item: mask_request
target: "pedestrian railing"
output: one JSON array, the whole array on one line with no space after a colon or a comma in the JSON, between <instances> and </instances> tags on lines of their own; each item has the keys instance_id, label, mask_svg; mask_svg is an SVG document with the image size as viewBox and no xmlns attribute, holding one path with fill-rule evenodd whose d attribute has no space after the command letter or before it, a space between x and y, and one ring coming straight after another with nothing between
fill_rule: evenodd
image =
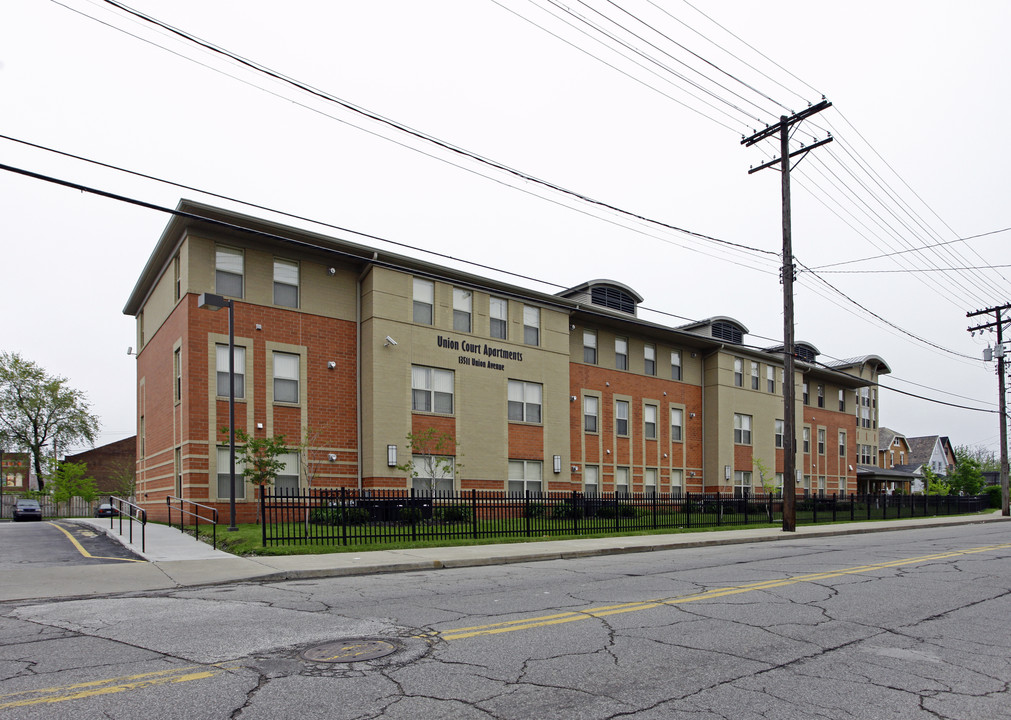
<instances>
[{"instance_id":1,"label":"pedestrian railing","mask_svg":"<svg viewBox=\"0 0 1011 720\"><path fill-rule=\"evenodd\" d=\"M464 539L567 536L776 523L782 522L782 497L778 494L670 493L508 493L471 490L463 493L425 493L414 490L358 490L341 488L273 494L268 490L260 495L263 545L384 543L438 539ZM797 497L796 514L798 524L852 520L971 513L987 508L986 497L873 495L867 496L818 495Z\"/></svg>"},{"instance_id":2,"label":"pedestrian railing","mask_svg":"<svg viewBox=\"0 0 1011 720\"><path fill-rule=\"evenodd\" d=\"M110 496L109 501L115 512L110 518L110 529L114 528L117 518L119 523L118 533L123 536L123 521L125 516L128 523L129 542L133 545L133 529L135 520L140 525L141 545L141 551L146 553L146 534L147 514L146 510L133 503L121 498Z\"/></svg>"},{"instance_id":3,"label":"pedestrian railing","mask_svg":"<svg viewBox=\"0 0 1011 720\"><path fill-rule=\"evenodd\" d=\"M174 527L173 520L173 503L179 505L176 509L179 517L179 526L180 532L185 532L186 518L192 518L195 538L199 539L199 532L201 520L212 527L212 546L216 550L216 527L218 523L218 512L216 508L173 496L167 496L166 500L168 516L168 524Z\"/></svg>"}]
</instances>

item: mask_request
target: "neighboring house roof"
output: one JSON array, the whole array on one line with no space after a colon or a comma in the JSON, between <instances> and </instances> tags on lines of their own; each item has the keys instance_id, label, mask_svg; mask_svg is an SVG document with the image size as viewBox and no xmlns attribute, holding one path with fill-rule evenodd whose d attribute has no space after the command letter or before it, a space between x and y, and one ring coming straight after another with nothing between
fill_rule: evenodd
<instances>
[{"instance_id":1,"label":"neighboring house roof","mask_svg":"<svg viewBox=\"0 0 1011 720\"><path fill-rule=\"evenodd\" d=\"M852 367L859 367L869 363L875 365L878 374L890 374L891 370L887 363L879 356L875 355L865 355L841 360L831 363L826 364L828 367L839 370Z\"/></svg>"},{"instance_id":2,"label":"neighboring house roof","mask_svg":"<svg viewBox=\"0 0 1011 720\"><path fill-rule=\"evenodd\" d=\"M910 460L923 464L929 462L934 450L940 439L937 434L932 436L927 436L907 438L910 450Z\"/></svg>"},{"instance_id":3,"label":"neighboring house roof","mask_svg":"<svg viewBox=\"0 0 1011 720\"><path fill-rule=\"evenodd\" d=\"M871 479L878 478L890 481L899 481L912 482L920 477L918 473L915 473L908 470L899 470L898 467L904 467L908 468L910 466L898 466L892 469L875 466L858 464L856 472L859 479Z\"/></svg>"},{"instance_id":4,"label":"neighboring house roof","mask_svg":"<svg viewBox=\"0 0 1011 720\"><path fill-rule=\"evenodd\" d=\"M879 426L878 433L878 447L880 451L886 451L890 448L896 437L905 437L900 433L884 426Z\"/></svg>"}]
</instances>

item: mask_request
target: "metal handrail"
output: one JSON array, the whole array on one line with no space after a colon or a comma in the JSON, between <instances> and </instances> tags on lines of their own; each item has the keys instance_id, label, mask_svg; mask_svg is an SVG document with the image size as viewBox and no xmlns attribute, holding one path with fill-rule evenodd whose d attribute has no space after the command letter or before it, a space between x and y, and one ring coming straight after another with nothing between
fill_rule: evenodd
<instances>
[{"instance_id":1,"label":"metal handrail","mask_svg":"<svg viewBox=\"0 0 1011 720\"><path fill-rule=\"evenodd\" d=\"M141 525L141 544L142 552L146 552L146 534L147 514L146 510L124 499L113 496L110 496L109 500L111 505L117 510L116 515L110 516L110 529L113 528L117 515L119 519L119 534L123 535L123 520L124 514L129 518L129 540L132 545L133 541L133 521L136 519ZM128 511L124 513L124 505Z\"/></svg>"},{"instance_id":2,"label":"metal handrail","mask_svg":"<svg viewBox=\"0 0 1011 720\"><path fill-rule=\"evenodd\" d=\"M194 525L194 537L198 540L200 520L204 520L212 525L212 547L216 550L216 527L218 523L218 510L211 506L205 505L189 500L173 496L167 496L166 501L168 512L168 524L172 527L172 501L175 500L179 502L178 510L180 515L180 523L179 528L182 533L184 529L183 515L189 515L195 518ZM209 510L211 514L210 518L204 517L199 514L199 510L195 512L184 507L184 502L196 508L200 509Z\"/></svg>"}]
</instances>

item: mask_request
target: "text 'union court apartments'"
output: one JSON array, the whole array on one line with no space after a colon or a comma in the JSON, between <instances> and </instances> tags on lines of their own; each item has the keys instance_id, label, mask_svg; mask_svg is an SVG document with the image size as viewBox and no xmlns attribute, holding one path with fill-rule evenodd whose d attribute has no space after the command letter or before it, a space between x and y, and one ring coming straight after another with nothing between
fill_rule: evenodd
<instances>
[{"instance_id":1,"label":"text 'union court apartments'","mask_svg":"<svg viewBox=\"0 0 1011 720\"><path fill-rule=\"evenodd\" d=\"M167 495L224 506L228 501L228 314L197 307L200 293L216 293L234 301L235 425L253 437L280 435L309 451L285 454L276 487L406 488L426 481L397 468L411 458L407 436L432 430L455 441L445 453L460 457L459 475L439 489L511 491L741 492L767 484L783 484L783 349L745 345L746 327L737 319L721 316L674 328L638 318L638 292L615 280L594 280L556 294L548 294L185 200L162 234L123 312L137 319L138 498L151 509L163 508ZM822 364L813 345L801 342L796 348L798 491L858 492L857 464L874 465L877 456L878 376L891 370L879 356L871 355ZM239 519L255 517L254 490L238 478Z\"/></svg>"}]
</instances>

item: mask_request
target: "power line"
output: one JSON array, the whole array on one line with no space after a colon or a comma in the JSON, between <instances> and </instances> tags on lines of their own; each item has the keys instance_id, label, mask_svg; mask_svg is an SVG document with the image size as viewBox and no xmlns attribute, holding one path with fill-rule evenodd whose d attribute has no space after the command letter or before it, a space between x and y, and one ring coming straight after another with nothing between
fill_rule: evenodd
<instances>
[{"instance_id":1,"label":"power line","mask_svg":"<svg viewBox=\"0 0 1011 720\"><path fill-rule=\"evenodd\" d=\"M812 270L824 271L825 269L844 265L870 261L906 253L919 252L931 246L923 246L869 257L837 262L813 267ZM938 243L936 245L945 245L962 242L991 235L1010 231L1011 227L996 230ZM1009 267L1007 265L998 267Z\"/></svg>"}]
</instances>

